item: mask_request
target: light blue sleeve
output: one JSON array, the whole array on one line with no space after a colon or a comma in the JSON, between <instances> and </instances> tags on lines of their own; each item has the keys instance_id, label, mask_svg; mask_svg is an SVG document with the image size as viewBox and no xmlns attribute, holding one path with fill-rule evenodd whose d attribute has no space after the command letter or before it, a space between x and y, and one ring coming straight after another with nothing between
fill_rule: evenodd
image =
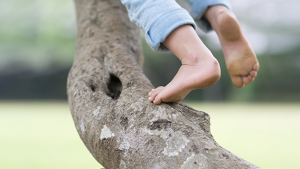
<instances>
[{"instance_id":1,"label":"light blue sleeve","mask_svg":"<svg viewBox=\"0 0 300 169\"><path fill-rule=\"evenodd\" d=\"M191 24L196 30L196 25L193 19L186 10L179 6L175 0L121 0L122 3L127 9L130 20L142 29L145 33L145 38L150 47L154 50L163 52L165 51L169 51L162 43L171 32L178 27L185 24Z\"/></svg>"},{"instance_id":2,"label":"light blue sleeve","mask_svg":"<svg viewBox=\"0 0 300 169\"><path fill-rule=\"evenodd\" d=\"M231 4L229 0L186 0L191 6L191 8L189 12L195 21L198 27L205 32L209 32L209 31L213 30L208 20L203 16L206 10L209 6L219 5L223 5L227 7L228 9L232 11L232 9Z\"/></svg>"}]
</instances>

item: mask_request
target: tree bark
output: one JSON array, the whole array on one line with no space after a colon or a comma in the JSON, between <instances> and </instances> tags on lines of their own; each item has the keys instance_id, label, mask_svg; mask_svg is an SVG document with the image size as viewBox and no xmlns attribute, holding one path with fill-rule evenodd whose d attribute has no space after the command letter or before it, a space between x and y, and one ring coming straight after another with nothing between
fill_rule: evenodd
<instances>
[{"instance_id":1,"label":"tree bark","mask_svg":"<svg viewBox=\"0 0 300 169\"><path fill-rule=\"evenodd\" d=\"M67 87L68 99L73 119L77 130L82 140L95 159L107 169L196 169L200 168L207 169L229 169L258 168L226 150L217 144L210 132L210 118L207 113L195 110L183 104L167 103L156 105L148 101L148 93L153 87L151 83L145 76L142 69L143 61L139 28L130 22L126 10L119 0L75 0L77 15L77 24L78 28L75 60L69 74Z\"/></svg>"}]
</instances>

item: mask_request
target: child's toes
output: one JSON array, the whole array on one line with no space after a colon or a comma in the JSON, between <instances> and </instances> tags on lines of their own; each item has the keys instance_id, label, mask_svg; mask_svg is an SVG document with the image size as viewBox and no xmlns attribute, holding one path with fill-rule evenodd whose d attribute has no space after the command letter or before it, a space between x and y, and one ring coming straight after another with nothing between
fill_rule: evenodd
<instances>
[{"instance_id":1,"label":"child's toes","mask_svg":"<svg viewBox=\"0 0 300 169\"><path fill-rule=\"evenodd\" d=\"M157 98L154 98L156 99L152 102L155 104L157 104L157 105L161 103L161 99Z\"/></svg>"},{"instance_id":2,"label":"child's toes","mask_svg":"<svg viewBox=\"0 0 300 169\"><path fill-rule=\"evenodd\" d=\"M152 91L156 90L154 89L153 89L148 93L148 97L150 97L152 93Z\"/></svg>"},{"instance_id":3,"label":"child's toes","mask_svg":"<svg viewBox=\"0 0 300 169\"><path fill-rule=\"evenodd\" d=\"M250 82L253 82L254 81L254 77L250 75L248 75L248 78Z\"/></svg>"},{"instance_id":4,"label":"child's toes","mask_svg":"<svg viewBox=\"0 0 300 169\"><path fill-rule=\"evenodd\" d=\"M155 98L153 102L153 103L158 105L159 104L162 102L162 93L158 93ZM163 88L160 90L161 91Z\"/></svg>"},{"instance_id":5,"label":"child's toes","mask_svg":"<svg viewBox=\"0 0 300 169\"><path fill-rule=\"evenodd\" d=\"M232 83L238 88L242 88L244 85L243 86L243 81L242 77L238 76L231 76Z\"/></svg>"},{"instance_id":6,"label":"child's toes","mask_svg":"<svg viewBox=\"0 0 300 169\"><path fill-rule=\"evenodd\" d=\"M148 94L149 98L149 101L153 102L154 101L156 97L164 87L159 87L153 90Z\"/></svg>"},{"instance_id":7,"label":"child's toes","mask_svg":"<svg viewBox=\"0 0 300 169\"><path fill-rule=\"evenodd\" d=\"M257 61L257 63L253 65L253 69L254 71L258 71L259 69L259 63Z\"/></svg>"},{"instance_id":8,"label":"child's toes","mask_svg":"<svg viewBox=\"0 0 300 169\"><path fill-rule=\"evenodd\" d=\"M248 76L244 77L243 78L243 82L246 86L247 85L250 83L249 77L248 79Z\"/></svg>"},{"instance_id":9,"label":"child's toes","mask_svg":"<svg viewBox=\"0 0 300 169\"><path fill-rule=\"evenodd\" d=\"M252 77L256 77L257 75L257 71L252 70L250 73L250 74Z\"/></svg>"}]
</instances>

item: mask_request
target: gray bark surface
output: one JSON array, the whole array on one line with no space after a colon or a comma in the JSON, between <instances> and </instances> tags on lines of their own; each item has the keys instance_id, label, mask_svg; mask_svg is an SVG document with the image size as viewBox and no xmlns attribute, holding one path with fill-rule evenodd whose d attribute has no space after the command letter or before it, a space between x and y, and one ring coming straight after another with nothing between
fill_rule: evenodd
<instances>
[{"instance_id":1,"label":"gray bark surface","mask_svg":"<svg viewBox=\"0 0 300 169\"><path fill-rule=\"evenodd\" d=\"M81 139L96 160L107 169L225 169L253 169L257 167L234 155L217 144L210 132L210 118L207 113L195 110L185 105L172 103L156 105L148 101L148 93L153 87L151 83L142 72L143 59L139 29L129 21L126 9L122 5L119 0L75 0L77 15L77 23L78 29L75 59L68 78L67 91L69 104L74 122Z\"/></svg>"}]
</instances>

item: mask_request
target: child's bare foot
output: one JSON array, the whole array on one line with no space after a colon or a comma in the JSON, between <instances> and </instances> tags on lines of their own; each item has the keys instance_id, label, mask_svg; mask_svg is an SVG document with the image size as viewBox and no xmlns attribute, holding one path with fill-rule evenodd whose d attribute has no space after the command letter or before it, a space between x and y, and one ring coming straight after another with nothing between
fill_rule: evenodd
<instances>
[{"instance_id":1,"label":"child's bare foot","mask_svg":"<svg viewBox=\"0 0 300 169\"><path fill-rule=\"evenodd\" d=\"M217 61L212 59L205 62L201 62L197 64L193 65L185 65L183 64L180 68L178 72L171 82L165 87L159 87L153 90L149 94L149 100L155 104L159 104L162 102L178 102L184 99L187 94L191 91L197 89L205 88L211 86L219 80L220 76L220 70L219 65Z\"/></svg>"},{"instance_id":2,"label":"child's bare foot","mask_svg":"<svg viewBox=\"0 0 300 169\"><path fill-rule=\"evenodd\" d=\"M243 34L240 27L235 15L224 6L218 5L209 8L206 12L205 16L210 22L213 28L216 32L220 40L223 51L225 57L226 63L227 68L233 84L238 88L240 88L248 84L253 81L257 75L257 72L259 68L259 64L255 54L247 40Z\"/></svg>"},{"instance_id":3,"label":"child's bare foot","mask_svg":"<svg viewBox=\"0 0 300 169\"><path fill-rule=\"evenodd\" d=\"M184 98L191 90L204 88L208 87L212 85L218 81L220 77L220 69L218 61L215 59L211 53L202 42L197 35L191 25L183 25L172 32L163 43L167 47L181 60L182 64L178 72L171 82L165 87L159 87L149 93L149 100L155 104L159 104L162 102L178 102L184 99Z\"/></svg>"}]
</instances>

